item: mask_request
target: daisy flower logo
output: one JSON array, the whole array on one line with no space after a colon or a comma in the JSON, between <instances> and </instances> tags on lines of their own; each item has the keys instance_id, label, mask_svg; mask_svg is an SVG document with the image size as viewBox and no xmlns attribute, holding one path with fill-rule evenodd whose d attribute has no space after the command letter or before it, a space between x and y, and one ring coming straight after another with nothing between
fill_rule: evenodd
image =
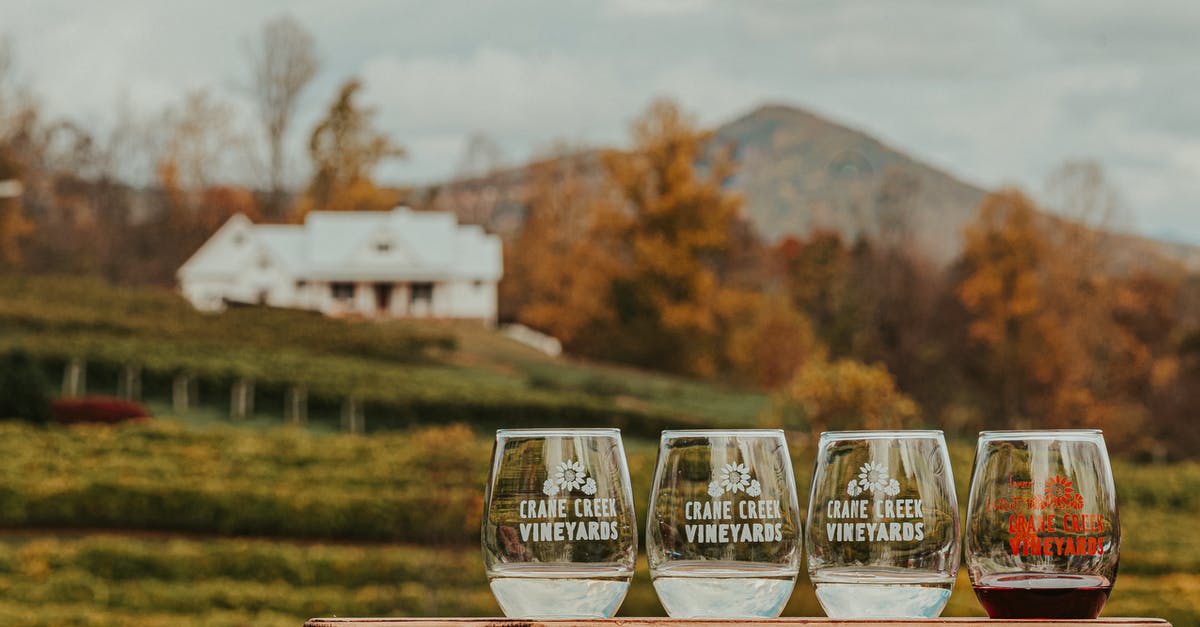
<instances>
[{"instance_id":1,"label":"daisy flower logo","mask_svg":"<svg viewBox=\"0 0 1200 627\"><path fill-rule=\"evenodd\" d=\"M725 491L734 493L745 490L749 487L750 483L749 471L744 464L736 463L731 463L724 466L719 473L718 478L722 487Z\"/></svg>"},{"instance_id":2,"label":"daisy flower logo","mask_svg":"<svg viewBox=\"0 0 1200 627\"><path fill-rule=\"evenodd\" d=\"M893 497L899 493L900 487L898 480L890 477L887 467L877 462L868 462L860 467L857 479L851 479L847 486L847 494L851 496L859 496L865 492L880 493Z\"/></svg>"},{"instance_id":3,"label":"daisy flower logo","mask_svg":"<svg viewBox=\"0 0 1200 627\"><path fill-rule=\"evenodd\" d=\"M744 492L750 496L759 496L762 492L762 487L759 481L751 477L751 472L745 463L727 463L717 472L717 476L709 483L707 492L711 497L716 498L726 493Z\"/></svg>"},{"instance_id":4,"label":"daisy flower logo","mask_svg":"<svg viewBox=\"0 0 1200 627\"><path fill-rule=\"evenodd\" d=\"M596 491L596 483L594 479L587 477L586 472L581 462L572 460L567 460L557 465L552 476L543 483L543 493L549 496L555 496L561 492L568 493L574 490L581 490L586 494L593 495Z\"/></svg>"}]
</instances>

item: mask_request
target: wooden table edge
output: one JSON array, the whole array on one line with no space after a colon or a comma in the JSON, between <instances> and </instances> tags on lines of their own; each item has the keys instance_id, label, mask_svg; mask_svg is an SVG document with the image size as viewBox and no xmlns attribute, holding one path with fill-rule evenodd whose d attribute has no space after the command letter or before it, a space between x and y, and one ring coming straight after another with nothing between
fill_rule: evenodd
<instances>
[{"instance_id":1,"label":"wooden table edge","mask_svg":"<svg viewBox=\"0 0 1200 627\"><path fill-rule=\"evenodd\" d=\"M551 620L507 619L408 619L334 619L309 619L304 627L512 627L701 627L705 626L726 627L733 625L758 625L782 627L793 626L900 627L907 625L937 625L1007 627L1086 627L1090 626L1159 627L1171 627L1171 623L1158 619L1136 619L1132 617L1117 617L1111 619L1077 620L994 620L983 617L957 617L953 619L894 620L828 619L821 617L783 617L779 619L746 620L686 619L663 619L659 617L621 617L601 620L579 619Z\"/></svg>"}]
</instances>

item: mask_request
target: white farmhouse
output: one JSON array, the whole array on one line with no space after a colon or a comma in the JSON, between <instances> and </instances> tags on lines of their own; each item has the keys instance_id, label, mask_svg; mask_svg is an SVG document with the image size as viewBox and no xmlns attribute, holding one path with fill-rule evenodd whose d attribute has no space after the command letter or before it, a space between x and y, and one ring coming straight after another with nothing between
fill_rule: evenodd
<instances>
[{"instance_id":1,"label":"white farmhouse","mask_svg":"<svg viewBox=\"0 0 1200 627\"><path fill-rule=\"evenodd\" d=\"M495 322L497 314L497 286L502 274L502 250L499 238L474 225L459 225L454 215L447 212L417 212L403 206L388 212L310 212L302 225L255 225L243 214L233 216L176 272L183 295L198 309L214 311L232 302L314 310L334 316L467 318Z\"/></svg>"}]
</instances>

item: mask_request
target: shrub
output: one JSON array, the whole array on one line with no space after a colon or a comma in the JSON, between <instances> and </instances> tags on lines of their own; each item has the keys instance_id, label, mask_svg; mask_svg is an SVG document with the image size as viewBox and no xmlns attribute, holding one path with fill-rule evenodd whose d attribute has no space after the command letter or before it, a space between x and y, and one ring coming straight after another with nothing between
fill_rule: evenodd
<instances>
[{"instance_id":1,"label":"shrub","mask_svg":"<svg viewBox=\"0 0 1200 627\"><path fill-rule=\"evenodd\" d=\"M131 420L148 418L150 414L144 407L135 402L109 397L96 396L92 397L65 399L54 401L51 406L52 415L55 422L64 424L91 423L114 424Z\"/></svg>"},{"instance_id":2,"label":"shrub","mask_svg":"<svg viewBox=\"0 0 1200 627\"><path fill-rule=\"evenodd\" d=\"M912 426L919 418L920 412L915 402L897 389L894 379L882 364L870 365L847 359L830 362L823 359L813 359L803 365L777 398L774 414L766 419L773 425L795 430L808 430L814 433L827 430L904 428Z\"/></svg>"},{"instance_id":3,"label":"shrub","mask_svg":"<svg viewBox=\"0 0 1200 627\"><path fill-rule=\"evenodd\" d=\"M32 422L45 423L50 417L49 386L41 369L24 351L10 351L0 357L0 418L21 418Z\"/></svg>"}]
</instances>

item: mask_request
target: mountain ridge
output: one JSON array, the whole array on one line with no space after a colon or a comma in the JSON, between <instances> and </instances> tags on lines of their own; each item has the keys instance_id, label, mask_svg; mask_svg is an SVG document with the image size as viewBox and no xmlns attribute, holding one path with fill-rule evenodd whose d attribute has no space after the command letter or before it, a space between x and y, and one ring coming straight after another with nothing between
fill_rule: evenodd
<instances>
[{"instance_id":1,"label":"mountain ridge","mask_svg":"<svg viewBox=\"0 0 1200 627\"><path fill-rule=\"evenodd\" d=\"M964 227L975 218L978 205L989 190L965 181L948 170L926 162L865 132L802 107L767 102L713 129L713 147L731 147L738 167L727 185L743 196L743 213L759 236L771 244L787 236L803 237L816 230L835 230L850 242L863 236L911 246L939 265L949 265L962 250ZM454 211L462 221L481 224L504 237L515 235L523 219L523 203L527 171L535 161L480 176L453 180L421 190L424 208ZM1200 270L1200 246L1164 241L1133 233L1118 232L1120 266L1181 265ZM599 157L602 147L555 158L581 160L583 170L598 173L602 167Z\"/></svg>"}]
</instances>

